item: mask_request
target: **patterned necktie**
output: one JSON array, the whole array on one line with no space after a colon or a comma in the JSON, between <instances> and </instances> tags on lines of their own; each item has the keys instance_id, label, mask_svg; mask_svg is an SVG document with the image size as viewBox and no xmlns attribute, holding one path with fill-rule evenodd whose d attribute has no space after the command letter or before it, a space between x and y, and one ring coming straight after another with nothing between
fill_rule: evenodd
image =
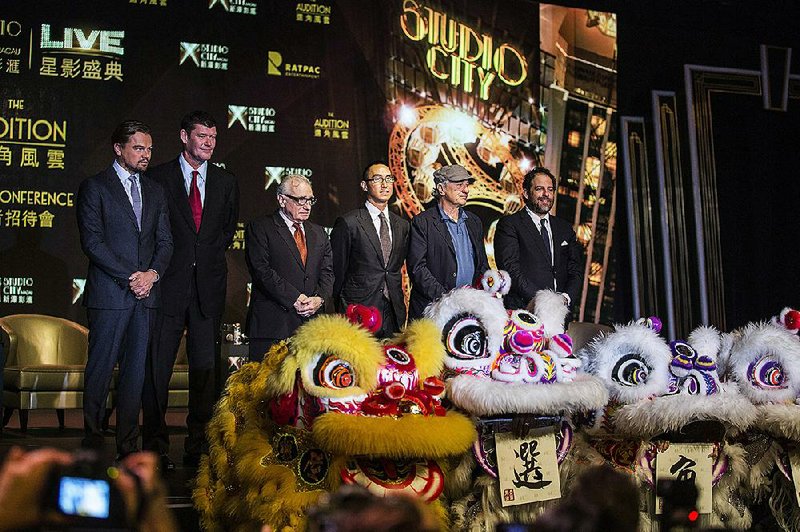
<instances>
[{"instance_id":1,"label":"patterned necktie","mask_svg":"<svg viewBox=\"0 0 800 532\"><path fill-rule=\"evenodd\" d=\"M541 230L541 234L549 263L552 267L552 254L550 244L550 237L547 226L547 218L542 218L540 222Z\"/></svg>"},{"instance_id":2,"label":"patterned necktie","mask_svg":"<svg viewBox=\"0 0 800 532\"><path fill-rule=\"evenodd\" d=\"M192 178L189 195L189 202L196 230L199 232L202 216L202 202L200 192L198 187L197 180L199 175L199 171L192 171Z\"/></svg>"},{"instance_id":3,"label":"patterned necktie","mask_svg":"<svg viewBox=\"0 0 800 532\"><path fill-rule=\"evenodd\" d=\"M302 262L304 266L306 265L307 255L307 250L305 238L301 225L298 223L293 223L294 233L294 239L301 257Z\"/></svg>"},{"instance_id":4,"label":"patterned necktie","mask_svg":"<svg viewBox=\"0 0 800 532\"><path fill-rule=\"evenodd\" d=\"M379 215L379 236L384 263L386 266L390 257L391 251L391 242L388 225L385 212L381 212Z\"/></svg>"},{"instance_id":5,"label":"patterned necktie","mask_svg":"<svg viewBox=\"0 0 800 532\"><path fill-rule=\"evenodd\" d=\"M379 215L379 236L384 263L384 265L388 265L391 252L391 242L388 225L385 212L381 212ZM388 299L389 299L388 287L385 278L382 289L383 296Z\"/></svg>"},{"instance_id":6,"label":"patterned necktie","mask_svg":"<svg viewBox=\"0 0 800 532\"><path fill-rule=\"evenodd\" d=\"M138 229L141 230L142 205L142 201L137 183L136 174L131 174L129 178L132 205L136 220Z\"/></svg>"}]
</instances>

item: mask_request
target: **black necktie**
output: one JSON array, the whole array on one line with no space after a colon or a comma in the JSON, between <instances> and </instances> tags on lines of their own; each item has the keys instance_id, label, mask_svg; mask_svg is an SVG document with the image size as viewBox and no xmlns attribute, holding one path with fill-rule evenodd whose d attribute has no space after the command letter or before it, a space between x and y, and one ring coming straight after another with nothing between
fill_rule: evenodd
<instances>
[{"instance_id":1,"label":"black necktie","mask_svg":"<svg viewBox=\"0 0 800 532\"><path fill-rule=\"evenodd\" d=\"M549 233L547 227L547 219L543 217L540 221L540 230L549 264L552 266L552 254L550 246L550 238Z\"/></svg>"}]
</instances>

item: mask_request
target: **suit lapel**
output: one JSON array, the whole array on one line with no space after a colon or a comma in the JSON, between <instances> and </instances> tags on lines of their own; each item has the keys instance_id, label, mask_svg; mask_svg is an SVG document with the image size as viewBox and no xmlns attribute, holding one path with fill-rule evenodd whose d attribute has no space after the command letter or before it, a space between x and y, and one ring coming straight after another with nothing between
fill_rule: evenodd
<instances>
[{"instance_id":1,"label":"suit lapel","mask_svg":"<svg viewBox=\"0 0 800 532\"><path fill-rule=\"evenodd\" d=\"M373 224L370 214L366 207L362 206L358 213L358 219L361 226L369 241L373 247L381 264L383 264L383 255L378 235Z\"/></svg>"},{"instance_id":2,"label":"suit lapel","mask_svg":"<svg viewBox=\"0 0 800 532\"><path fill-rule=\"evenodd\" d=\"M291 254L300 266L301 268L305 269L301 259L297 245L290 230L289 229L279 211L273 215L273 222L275 223L278 234L283 238ZM310 249L308 240L306 240L307 249Z\"/></svg>"},{"instance_id":3,"label":"suit lapel","mask_svg":"<svg viewBox=\"0 0 800 532\"><path fill-rule=\"evenodd\" d=\"M173 199L172 204L176 206L187 225L191 231L196 232L194 221L189 204L188 197L185 186L185 181L179 161L175 159L172 164L172 170L170 173L166 187ZM182 158L182 155L177 156Z\"/></svg>"},{"instance_id":4,"label":"suit lapel","mask_svg":"<svg viewBox=\"0 0 800 532\"><path fill-rule=\"evenodd\" d=\"M202 231L207 219L211 219L212 213L216 212L222 199L222 193L220 189L221 184L213 170L215 168L209 160L207 170L205 188L205 200L202 213L200 230ZM188 197L186 203L188 206Z\"/></svg>"},{"instance_id":5,"label":"suit lapel","mask_svg":"<svg viewBox=\"0 0 800 532\"><path fill-rule=\"evenodd\" d=\"M441 214L437 206L434 206L435 212L433 218L433 225L440 234L442 239L446 242L449 249L454 258L456 256L454 244L452 240L452 237L444 222L441 218Z\"/></svg>"},{"instance_id":6,"label":"suit lapel","mask_svg":"<svg viewBox=\"0 0 800 532\"><path fill-rule=\"evenodd\" d=\"M122 184L113 166L107 170L108 186L112 196L129 218L133 224L138 229L135 216L132 205ZM143 212L143 220L144 218L144 210Z\"/></svg>"},{"instance_id":7,"label":"suit lapel","mask_svg":"<svg viewBox=\"0 0 800 532\"><path fill-rule=\"evenodd\" d=\"M527 210L524 208L520 212L521 217L522 231L522 235L528 234L533 235L537 246L542 254L546 257L546 251L541 233L536 226Z\"/></svg>"},{"instance_id":8,"label":"suit lapel","mask_svg":"<svg viewBox=\"0 0 800 532\"><path fill-rule=\"evenodd\" d=\"M400 248L403 240L403 236L401 233L401 220L399 216L387 210L389 213L389 217L392 234L392 247L390 255L390 262L401 253L405 256L405 251Z\"/></svg>"}]
</instances>

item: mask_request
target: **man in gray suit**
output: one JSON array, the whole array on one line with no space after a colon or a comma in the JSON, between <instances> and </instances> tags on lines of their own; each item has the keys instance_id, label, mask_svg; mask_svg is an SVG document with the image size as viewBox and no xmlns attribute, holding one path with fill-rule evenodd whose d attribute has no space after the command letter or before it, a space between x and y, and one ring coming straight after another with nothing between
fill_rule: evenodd
<instances>
[{"instance_id":1,"label":"man in gray suit","mask_svg":"<svg viewBox=\"0 0 800 532\"><path fill-rule=\"evenodd\" d=\"M402 284L401 270L407 254L410 223L388 209L388 204L393 194L395 178L386 164L378 162L369 165L361 175L360 187L366 194L366 201L362 206L345 214L336 220L331 235L335 280L333 292L338 312L345 312L348 305L355 303L377 308L381 313L383 320L381 329L376 333L378 337L385 338L400 330L405 323L407 314Z\"/></svg>"},{"instance_id":2,"label":"man in gray suit","mask_svg":"<svg viewBox=\"0 0 800 532\"><path fill-rule=\"evenodd\" d=\"M279 208L274 214L257 219L249 223L245 230L246 259L252 282L251 296L246 325L246 332L250 338L249 349L250 360L260 361L273 344L292 335L297 327L323 310L324 301L330 298L334 280L331 245L325 230L320 226L308 221L315 199L310 181L305 177L293 174L285 177L277 189Z\"/></svg>"},{"instance_id":3,"label":"man in gray suit","mask_svg":"<svg viewBox=\"0 0 800 532\"><path fill-rule=\"evenodd\" d=\"M84 446L97 448L103 445L102 427L113 369L118 364L116 448L120 458L138 450L138 421L142 395L147 349L156 310L160 303L158 282L169 263L173 248L166 201L161 187L143 174L149 164L152 148L150 128L141 122L129 120L120 124L111 136L116 159L107 169L81 183L77 199L77 216L82 249L90 260L84 298L89 324L89 348L84 377Z\"/></svg>"}]
</instances>

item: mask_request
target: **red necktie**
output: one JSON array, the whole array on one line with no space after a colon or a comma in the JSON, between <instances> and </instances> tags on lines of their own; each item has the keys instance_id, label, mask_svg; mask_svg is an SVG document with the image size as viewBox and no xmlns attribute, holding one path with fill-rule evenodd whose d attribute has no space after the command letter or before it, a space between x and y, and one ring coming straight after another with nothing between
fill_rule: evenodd
<instances>
[{"instance_id":1,"label":"red necktie","mask_svg":"<svg viewBox=\"0 0 800 532\"><path fill-rule=\"evenodd\" d=\"M199 189L197 184L197 180L199 173L198 171L192 171L192 181L190 187L189 198L189 202L193 217L196 229L199 233L202 215L202 203Z\"/></svg>"},{"instance_id":2,"label":"red necktie","mask_svg":"<svg viewBox=\"0 0 800 532\"><path fill-rule=\"evenodd\" d=\"M294 239L298 248L301 258L302 262L304 266L306 265L307 255L307 249L304 234L301 226L298 222L293 224L294 232Z\"/></svg>"}]
</instances>

